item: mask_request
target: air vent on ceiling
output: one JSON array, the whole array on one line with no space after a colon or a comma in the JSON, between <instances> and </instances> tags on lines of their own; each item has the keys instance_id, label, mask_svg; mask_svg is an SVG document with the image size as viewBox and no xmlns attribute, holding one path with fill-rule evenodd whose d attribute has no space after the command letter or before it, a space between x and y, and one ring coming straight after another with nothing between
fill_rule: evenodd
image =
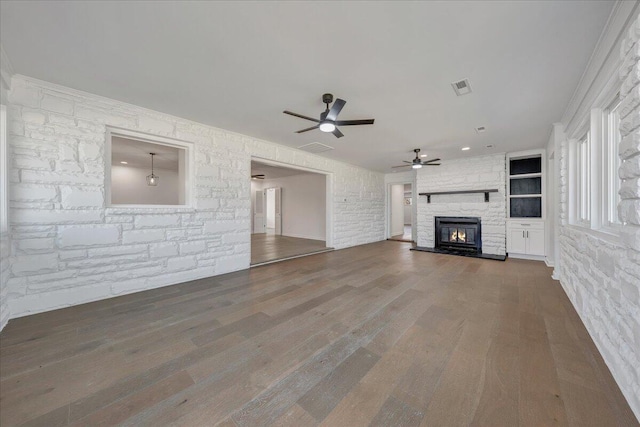
<instances>
[{"instance_id":1,"label":"air vent on ceiling","mask_svg":"<svg viewBox=\"0 0 640 427\"><path fill-rule=\"evenodd\" d=\"M468 79L464 79L456 82L451 83L452 86L456 94L459 96L465 95L471 93L472 90Z\"/></svg>"},{"instance_id":2,"label":"air vent on ceiling","mask_svg":"<svg viewBox=\"0 0 640 427\"><path fill-rule=\"evenodd\" d=\"M318 142L315 142L308 144L298 147L298 149L312 153L319 153L329 151L335 149L332 147Z\"/></svg>"},{"instance_id":3,"label":"air vent on ceiling","mask_svg":"<svg viewBox=\"0 0 640 427\"><path fill-rule=\"evenodd\" d=\"M476 127L475 129L477 133L481 133L486 131L486 127L484 126L479 126L481 127Z\"/></svg>"}]
</instances>

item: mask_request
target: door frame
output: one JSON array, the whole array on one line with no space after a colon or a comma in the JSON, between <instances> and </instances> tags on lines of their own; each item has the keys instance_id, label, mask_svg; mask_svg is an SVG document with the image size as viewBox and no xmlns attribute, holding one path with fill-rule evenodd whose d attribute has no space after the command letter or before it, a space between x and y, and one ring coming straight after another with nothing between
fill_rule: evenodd
<instances>
[{"instance_id":1,"label":"door frame","mask_svg":"<svg viewBox=\"0 0 640 427\"><path fill-rule=\"evenodd\" d=\"M334 215L334 202L333 198L334 176L332 172L322 170L318 169L281 162L252 155L249 161L254 161L272 166L298 170L308 172L325 175L325 230L325 246L329 247L333 247L334 237L333 229ZM248 179L250 184L250 173Z\"/></svg>"},{"instance_id":2,"label":"door frame","mask_svg":"<svg viewBox=\"0 0 640 427\"><path fill-rule=\"evenodd\" d=\"M403 180L395 182L388 182L386 185L386 193L385 202L386 200L385 231L386 239L392 238L392 233L391 216L392 212L391 187L394 185L404 185L408 184L411 185L411 196L412 200L411 219L411 239L413 242L417 242L417 226L416 222L417 216L417 205L416 184L415 180Z\"/></svg>"}]
</instances>

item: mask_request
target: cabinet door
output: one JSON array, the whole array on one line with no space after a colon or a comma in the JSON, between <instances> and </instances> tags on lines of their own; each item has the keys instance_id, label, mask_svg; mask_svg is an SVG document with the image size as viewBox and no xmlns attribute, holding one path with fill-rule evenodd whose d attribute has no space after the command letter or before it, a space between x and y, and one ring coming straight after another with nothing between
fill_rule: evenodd
<instances>
[{"instance_id":1,"label":"cabinet door","mask_svg":"<svg viewBox=\"0 0 640 427\"><path fill-rule=\"evenodd\" d=\"M531 229L524 232L527 236L527 254L545 256L545 248L544 229Z\"/></svg>"},{"instance_id":2,"label":"cabinet door","mask_svg":"<svg viewBox=\"0 0 640 427\"><path fill-rule=\"evenodd\" d=\"M508 237L508 252L517 253L526 253L526 231L521 228L515 228L510 230Z\"/></svg>"}]
</instances>

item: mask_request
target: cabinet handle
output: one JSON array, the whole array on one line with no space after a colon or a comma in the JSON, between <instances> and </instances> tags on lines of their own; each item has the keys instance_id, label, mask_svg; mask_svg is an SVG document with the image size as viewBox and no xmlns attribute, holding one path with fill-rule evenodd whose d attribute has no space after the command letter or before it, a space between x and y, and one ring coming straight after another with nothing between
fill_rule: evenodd
<instances>
[{"instance_id":1,"label":"cabinet handle","mask_svg":"<svg viewBox=\"0 0 640 427\"><path fill-rule=\"evenodd\" d=\"M523 232L523 238L525 238L525 231L523 230L522 234Z\"/></svg>"},{"instance_id":2,"label":"cabinet handle","mask_svg":"<svg viewBox=\"0 0 640 427\"><path fill-rule=\"evenodd\" d=\"M526 236L527 234L527 238L529 238L529 233L527 230Z\"/></svg>"},{"instance_id":3,"label":"cabinet handle","mask_svg":"<svg viewBox=\"0 0 640 427\"><path fill-rule=\"evenodd\" d=\"M521 223L521 226L529 226L532 224L527 224Z\"/></svg>"}]
</instances>

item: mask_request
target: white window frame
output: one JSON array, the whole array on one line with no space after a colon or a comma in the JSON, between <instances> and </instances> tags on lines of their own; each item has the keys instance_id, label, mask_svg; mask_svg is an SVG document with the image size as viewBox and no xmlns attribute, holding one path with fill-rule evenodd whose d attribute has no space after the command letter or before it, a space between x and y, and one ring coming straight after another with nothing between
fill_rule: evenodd
<instances>
[{"instance_id":1,"label":"white window frame","mask_svg":"<svg viewBox=\"0 0 640 427\"><path fill-rule=\"evenodd\" d=\"M106 133L105 168L105 186L106 206L110 208L125 208L156 209L179 208L192 208L194 205L193 186L194 188L195 151L192 143L171 138L144 133L142 132L108 126ZM120 137L158 145L168 146L185 150L184 161L184 168L180 169L179 174L184 186L184 203L180 204L163 205L157 204L113 204L111 201L111 179L112 157L112 137Z\"/></svg>"},{"instance_id":2,"label":"white window frame","mask_svg":"<svg viewBox=\"0 0 640 427\"><path fill-rule=\"evenodd\" d=\"M573 188L575 192L574 201L575 205L574 216L574 224L586 227L591 227L591 136L591 132L587 131L582 137L575 141L574 146L573 155L574 173L574 183Z\"/></svg>"},{"instance_id":3,"label":"white window frame","mask_svg":"<svg viewBox=\"0 0 640 427\"><path fill-rule=\"evenodd\" d=\"M8 232L9 208L8 185L9 176L8 171L8 145L7 137L8 133L7 126L7 110L5 105L0 105L0 234L4 234Z\"/></svg>"},{"instance_id":4,"label":"white window frame","mask_svg":"<svg viewBox=\"0 0 640 427\"><path fill-rule=\"evenodd\" d=\"M621 225L618 216L617 207L620 201L620 197L618 193L620 186L620 179L618 175L618 169L620 165L619 152L619 145L621 140L619 129L620 117L616 110L620 105L619 95L616 94L602 111L601 153L602 160L600 166L602 168L601 183L601 219L599 227L602 231L614 234L619 234Z\"/></svg>"}]
</instances>

